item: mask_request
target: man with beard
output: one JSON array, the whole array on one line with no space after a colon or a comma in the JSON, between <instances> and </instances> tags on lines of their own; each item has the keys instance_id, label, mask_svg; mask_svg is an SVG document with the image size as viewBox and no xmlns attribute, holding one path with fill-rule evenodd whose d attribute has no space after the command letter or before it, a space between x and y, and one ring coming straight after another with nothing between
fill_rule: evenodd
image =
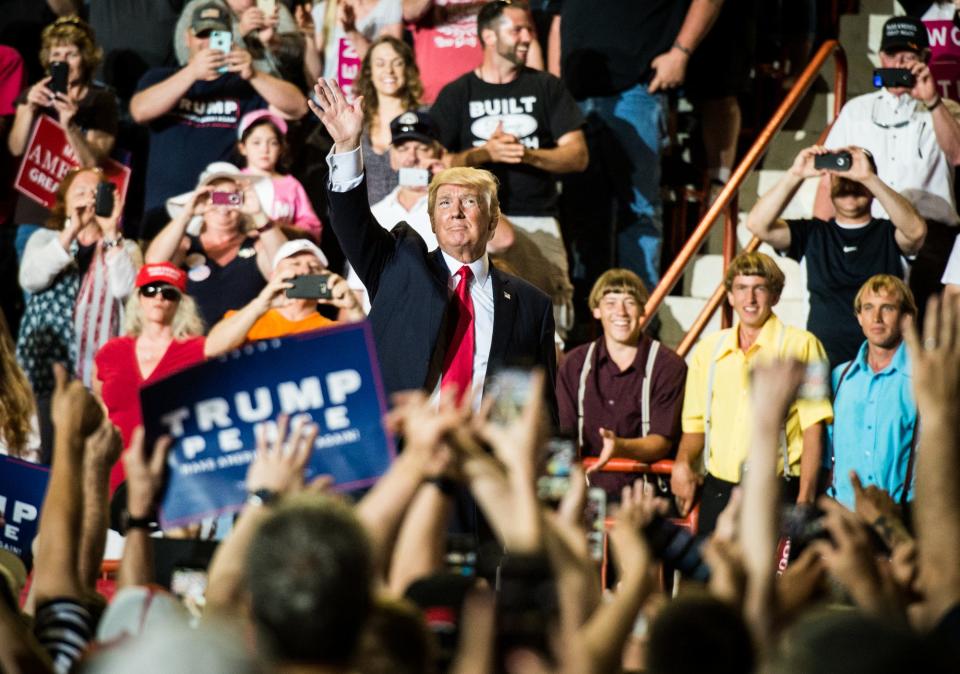
<instances>
[{"instance_id":1,"label":"man with beard","mask_svg":"<svg viewBox=\"0 0 960 674\"><path fill-rule=\"evenodd\" d=\"M801 151L788 171L756 204L749 214L746 225L751 232L782 254L798 261L806 260L810 308L806 328L821 340L833 365L850 360L857 354L863 338L861 330L850 310L855 296L865 281L873 275L883 273L903 279L905 267L922 246L927 230L925 222L908 200L895 191L878 177L872 156L860 147L847 147L835 152L845 152L846 166L845 170L823 170L815 168L815 157L830 152L821 146L812 146ZM828 221L817 219L784 220L780 217L806 178L818 178L829 175L835 216ZM875 198L891 219L875 218L870 214Z\"/></svg>"},{"instance_id":2,"label":"man with beard","mask_svg":"<svg viewBox=\"0 0 960 674\"><path fill-rule=\"evenodd\" d=\"M556 175L583 171L588 163L588 151L583 131L584 117L562 81L550 74L533 70L525 65L535 35L526 3L497 1L486 4L479 12L477 22L484 57L480 67L463 75L442 89L430 111L439 128L440 143L449 151L443 159L447 166L484 167L498 178L502 213L518 229L532 240L548 265L559 271L560 282L550 291L557 328L561 335L572 325L572 287L569 283L567 256L559 226Z\"/></svg>"}]
</instances>

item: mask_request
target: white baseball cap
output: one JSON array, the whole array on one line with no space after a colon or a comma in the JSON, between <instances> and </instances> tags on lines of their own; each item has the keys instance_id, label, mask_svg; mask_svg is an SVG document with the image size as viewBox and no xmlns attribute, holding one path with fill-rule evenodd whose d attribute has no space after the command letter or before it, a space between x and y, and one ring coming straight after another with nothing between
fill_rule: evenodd
<instances>
[{"instance_id":1,"label":"white baseball cap","mask_svg":"<svg viewBox=\"0 0 960 674\"><path fill-rule=\"evenodd\" d=\"M245 177L251 180L253 187L264 210L268 215L273 216L274 196L274 188L272 180L268 177L242 173L241 169L228 162L219 161L209 164L199 176L197 188L204 186L221 179L228 179L235 180ZM170 218L176 218L191 200L193 190L168 198L166 202L166 209ZM200 234L203 219L199 216L193 216L186 232L195 236Z\"/></svg>"},{"instance_id":2,"label":"white baseball cap","mask_svg":"<svg viewBox=\"0 0 960 674\"><path fill-rule=\"evenodd\" d=\"M320 248L310 240L305 238L300 238L287 241L281 245L274 257L272 269L275 269L282 260L302 252L309 252L318 258L324 268L328 267L328 259Z\"/></svg>"}]
</instances>

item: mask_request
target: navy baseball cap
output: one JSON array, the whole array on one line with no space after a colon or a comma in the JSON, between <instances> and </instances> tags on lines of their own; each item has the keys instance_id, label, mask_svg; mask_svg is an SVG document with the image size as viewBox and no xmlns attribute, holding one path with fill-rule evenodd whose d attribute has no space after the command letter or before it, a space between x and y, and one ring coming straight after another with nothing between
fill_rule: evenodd
<instances>
[{"instance_id":1,"label":"navy baseball cap","mask_svg":"<svg viewBox=\"0 0 960 674\"><path fill-rule=\"evenodd\" d=\"M889 53L906 50L918 53L929 47L928 32L923 22L918 19L907 16L897 16L891 18L884 24L880 46L880 50Z\"/></svg>"},{"instance_id":2,"label":"navy baseball cap","mask_svg":"<svg viewBox=\"0 0 960 674\"><path fill-rule=\"evenodd\" d=\"M439 141L439 133L435 123L429 113L416 111L408 111L398 116L391 121L390 125L392 144L396 145L406 140L417 140L427 144Z\"/></svg>"}]
</instances>

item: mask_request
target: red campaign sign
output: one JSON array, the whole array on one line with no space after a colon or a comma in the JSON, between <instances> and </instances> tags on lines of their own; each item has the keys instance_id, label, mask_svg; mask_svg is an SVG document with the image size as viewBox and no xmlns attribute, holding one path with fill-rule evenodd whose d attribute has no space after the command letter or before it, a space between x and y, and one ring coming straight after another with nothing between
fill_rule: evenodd
<instances>
[{"instance_id":1,"label":"red campaign sign","mask_svg":"<svg viewBox=\"0 0 960 674\"><path fill-rule=\"evenodd\" d=\"M41 115L33 129L29 142L14 183L16 189L41 205L49 209L54 205L59 184L68 171L79 166L79 162L63 128L54 120L45 115ZM131 169L111 159L107 159L101 167L105 178L116 185L118 197L125 197Z\"/></svg>"}]
</instances>

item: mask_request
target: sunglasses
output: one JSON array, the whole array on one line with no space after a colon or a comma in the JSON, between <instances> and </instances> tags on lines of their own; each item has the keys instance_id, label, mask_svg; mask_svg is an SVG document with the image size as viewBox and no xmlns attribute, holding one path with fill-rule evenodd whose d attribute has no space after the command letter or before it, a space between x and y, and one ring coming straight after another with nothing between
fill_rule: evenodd
<instances>
[{"instance_id":1,"label":"sunglasses","mask_svg":"<svg viewBox=\"0 0 960 674\"><path fill-rule=\"evenodd\" d=\"M181 298L181 293L174 287L167 285L147 285L139 289L140 295L147 298L153 298L159 293L164 300L171 302L178 302Z\"/></svg>"}]
</instances>

